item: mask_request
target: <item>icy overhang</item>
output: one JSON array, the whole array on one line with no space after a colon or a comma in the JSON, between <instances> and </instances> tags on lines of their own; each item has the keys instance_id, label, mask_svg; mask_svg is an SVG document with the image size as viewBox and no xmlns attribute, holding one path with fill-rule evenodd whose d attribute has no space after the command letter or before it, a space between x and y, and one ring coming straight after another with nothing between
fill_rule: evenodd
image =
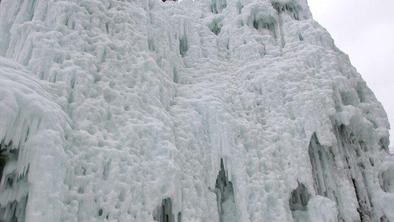
<instances>
[{"instance_id":1,"label":"icy overhang","mask_svg":"<svg viewBox=\"0 0 394 222\"><path fill-rule=\"evenodd\" d=\"M30 221L58 221L57 215L59 210L60 194L64 177L65 161L63 147L65 143L64 134L68 126L65 115L59 106L53 102L41 83L33 79L29 71L10 60L0 57L0 127L1 161L2 178L0 186L0 210L10 215L0 215L0 220L10 218L16 211L21 212L17 220L24 218L25 214L29 216Z\"/></svg>"}]
</instances>

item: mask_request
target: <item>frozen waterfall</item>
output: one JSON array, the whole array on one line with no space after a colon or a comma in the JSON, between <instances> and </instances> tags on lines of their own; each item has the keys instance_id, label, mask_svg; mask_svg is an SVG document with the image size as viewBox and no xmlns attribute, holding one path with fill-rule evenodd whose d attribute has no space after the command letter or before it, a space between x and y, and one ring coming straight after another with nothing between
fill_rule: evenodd
<instances>
[{"instance_id":1,"label":"frozen waterfall","mask_svg":"<svg viewBox=\"0 0 394 222\"><path fill-rule=\"evenodd\" d=\"M25 0L0 0L0 222L97 222L101 221L138 222L381 222L394 221L394 157L388 154L389 125L385 111L344 53L338 49L327 31L313 20L306 0Z\"/></svg>"}]
</instances>

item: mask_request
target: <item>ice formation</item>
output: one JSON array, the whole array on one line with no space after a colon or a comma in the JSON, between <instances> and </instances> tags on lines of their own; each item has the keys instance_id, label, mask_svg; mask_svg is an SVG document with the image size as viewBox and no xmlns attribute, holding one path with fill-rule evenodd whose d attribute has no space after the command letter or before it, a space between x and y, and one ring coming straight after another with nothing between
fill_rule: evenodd
<instances>
[{"instance_id":1,"label":"ice formation","mask_svg":"<svg viewBox=\"0 0 394 222\"><path fill-rule=\"evenodd\" d=\"M344 222L394 222L394 157L388 154L389 137L387 117L381 105L346 56L335 45L328 32L313 20L306 0L193 0L172 1L154 0L0 0L0 222L39 222L48 221L79 222L101 221L170 222L259 222L263 221Z\"/></svg>"}]
</instances>

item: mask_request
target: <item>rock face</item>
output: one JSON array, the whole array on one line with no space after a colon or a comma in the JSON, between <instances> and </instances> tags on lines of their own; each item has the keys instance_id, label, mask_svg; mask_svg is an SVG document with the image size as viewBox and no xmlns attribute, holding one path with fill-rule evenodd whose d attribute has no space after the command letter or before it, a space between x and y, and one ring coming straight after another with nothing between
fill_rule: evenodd
<instances>
[{"instance_id":1,"label":"rock face","mask_svg":"<svg viewBox=\"0 0 394 222\"><path fill-rule=\"evenodd\" d=\"M313 20L305 0L188 0L178 1L142 0L0 0L0 222L39 222L46 221L83 222L97 221L174 222L256 222L267 221L344 222L394 221L394 158L388 154L388 120L382 107L345 55L336 48L329 34Z\"/></svg>"}]
</instances>

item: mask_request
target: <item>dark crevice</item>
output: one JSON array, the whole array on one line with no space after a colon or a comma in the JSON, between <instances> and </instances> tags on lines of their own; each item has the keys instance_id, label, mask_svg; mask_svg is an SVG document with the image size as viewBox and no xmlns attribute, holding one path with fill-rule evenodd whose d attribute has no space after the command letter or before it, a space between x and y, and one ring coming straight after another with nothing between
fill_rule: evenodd
<instances>
[{"instance_id":1,"label":"dark crevice","mask_svg":"<svg viewBox=\"0 0 394 222\"><path fill-rule=\"evenodd\" d=\"M339 150L343 153L342 154L345 158L348 171L348 175L350 175L359 207L357 210L360 216L361 222L368 221L373 221L373 206L371 202L370 192L368 188L367 180L365 174L365 165L360 162L361 155L360 154L361 150L368 148L362 146L363 142L358 139L346 126L342 125L337 128L336 133L337 138L340 142Z\"/></svg>"},{"instance_id":2,"label":"dark crevice","mask_svg":"<svg viewBox=\"0 0 394 222\"><path fill-rule=\"evenodd\" d=\"M173 82L175 83L179 83L179 79L178 72L175 66L173 69Z\"/></svg>"},{"instance_id":3,"label":"dark crevice","mask_svg":"<svg viewBox=\"0 0 394 222\"><path fill-rule=\"evenodd\" d=\"M234 191L232 182L228 180L227 174L224 165L223 159L221 159L220 166L220 170L218 176L216 180L215 191L217 198L218 211L219 217L219 221L222 222L234 222L238 221L238 217L237 210L234 197Z\"/></svg>"},{"instance_id":4,"label":"dark crevice","mask_svg":"<svg viewBox=\"0 0 394 222\"><path fill-rule=\"evenodd\" d=\"M357 211L359 214L359 215L361 222L365 222L370 221L371 216L370 213L371 212L366 211L366 207L364 206L366 203L367 202L363 200L362 201L363 197L359 192L359 186L354 178L352 178L352 183L355 190L357 200L359 204L359 208L358 206Z\"/></svg>"},{"instance_id":5,"label":"dark crevice","mask_svg":"<svg viewBox=\"0 0 394 222\"><path fill-rule=\"evenodd\" d=\"M269 19L265 19L261 18L257 19L257 18L253 20L253 27L257 30L267 30L271 32L275 39L276 37L277 39L276 29L276 25L274 21L275 20Z\"/></svg>"},{"instance_id":6,"label":"dark crevice","mask_svg":"<svg viewBox=\"0 0 394 222\"><path fill-rule=\"evenodd\" d=\"M25 220L25 211L28 198L28 196L23 196L20 201L11 201L13 202L7 204L6 208L0 208L0 221L3 222L24 222Z\"/></svg>"},{"instance_id":7,"label":"dark crevice","mask_svg":"<svg viewBox=\"0 0 394 222\"><path fill-rule=\"evenodd\" d=\"M334 156L329 148L322 146L319 142L316 134L313 134L310 142L309 149L309 157L311 162L314 181L314 187L317 194L327 197L333 200L337 200L338 199L335 194L336 186L334 178L331 174L331 167L335 166Z\"/></svg>"},{"instance_id":8,"label":"dark crevice","mask_svg":"<svg viewBox=\"0 0 394 222\"><path fill-rule=\"evenodd\" d=\"M181 222L182 215L181 212L178 212L178 221L176 222Z\"/></svg>"},{"instance_id":9,"label":"dark crevice","mask_svg":"<svg viewBox=\"0 0 394 222\"><path fill-rule=\"evenodd\" d=\"M269 34L275 38L276 40L277 38L277 23L276 19L272 16L268 15L262 15L260 11L257 9L253 9L248 19L248 23L247 24L251 27L252 27L258 31L263 34Z\"/></svg>"},{"instance_id":10,"label":"dark crevice","mask_svg":"<svg viewBox=\"0 0 394 222\"><path fill-rule=\"evenodd\" d=\"M167 198L162 201L161 210L161 215L160 222L174 222L174 219L172 211L172 202L170 198Z\"/></svg>"},{"instance_id":11,"label":"dark crevice","mask_svg":"<svg viewBox=\"0 0 394 222\"><path fill-rule=\"evenodd\" d=\"M98 214L98 216L102 216L103 214L103 209L99 209Z\"/></svg>"},{"instance_id":12,"label":"dark crevice","mask_svg":"<svg viewBox=\"0 0 394 222\"><path fill-rule=\"evenodd\" d=\"M288 13L292 18L296 20L300 20L300 16L299 13L301 9L302 8L293 1L291 1L287 3L283 3L275 1L276 2L272 2L273 9L274 8L277 12L279 14L284 13Z\"/></svg>"},{"instance_id":13,"label":"dark crevice","mask_svg":"<svg viewBox=\"0 0 394 222\"><path fill-rule=\"evenodd\" d=\"M294 221L308 221L308 219L307 206L311 196L307 189L305 185L301 183L298 183L298 187L294 190L291 193L289 200L289 205Z\"/></svg>"},{"instance_id":14,"label":"dark crevice","mask_svg":"<svg viewBox=\"0 0 394 222\"><path fill-rule=\"evenodd\" d=\"M182 57L184 57L186 54L189 48L188 40L186 34L184 34L179 40L179 50Z\"/></svg>"},{"instance_id":15,"label":"dark crevice","mask_svg":"<svg viewBox=\"0 0 394 222\"><path fill-rule=\"evenodd\" d=\"M374 218L373 205L371 201L371 193L368 186L368 180L366 173L369 167L374 165L373 159L369 159L370 164L363 163L363 161L365 154L368 150L367 145L362 140L358 139L350 129L343 125L338 126L334 126L334 133L337 139L337 146L331 147L327 147L320 145L316 134L313 135L309 146L309 155L311 163L315 189L317 194L327 197L337 203L339 221L344 220L344 214L343 210L347 203L340 196L336 195L344 191L338 185L337 177L339 170L335 162L340 160L343 164L344 175L347 176L353 187L358 204L357 210L360 217L360 221L372 221L378 218Z\"/></svg>"},{"instance_id":16,"label":"dark crevice","mask_svg":"<svg viewBox=\"0 0 394 222\"><path fill-rule=\"evenodd\" d=\"M23 187L28 186L27 182L28 168L22 174L18 174L16 169L18 158L18 149L12 149L12 142L10 142L9 145L0 144L0 192L4 193L9 192L13 192ZM0 222L21 222L25 221L25 213L28 197L27 193L23 194L23 193L12 199L0 205Z\"/></svg>"},{"instance_id":17,"label":"dark crevice","mask_svg":"<svg viewBox=\"0 0 394 222\"><path fill-rule=\"evenodd\" d=\"M388 217L384 215L380 218L380 222L389 222L391 221L387 218Z\"/></svg>"},{"instance_id":18,"label":"dark crevice","mask_svg":"<svg viewBox=\"0 0 394 222\"><path fill-rule=\"evenodd\" d=\"M8 160L8 155L4 154L6 153L1 153L1 150L0 153L0 181L1 181L3 173L4 168Z\"/></svg>"},{"instance_id":19,"label":"dark crevice","mask_svg":"<svg viewBox=\"0 0 394 222\"><path fill-rule=\"evenodd\" d=\"M388 149L389 139L385 137L384 137L380 139L378 144L380 144L378 145L382 148L380 149L383 150L387 152L388 154L389 152L389 147Z\"/></svg>"},{"instance_id":20,"label":"dark crevice","mask_svg":"<svg viewBox=\"0 0 394 222\"><path fill-rule=\"evenodd\" d=\"M394 167L391 167L381 173L380 172L379 179L380 185L383 191L389 193L394 193Z\"/></svg>"},{"instance_id":21,"label":"dark crevice","mask_svg":"<svg viewBox=\"0 0 394 222\"><path fill-rule=\"evenodd\" d=\"M210 26L208 26L211 31L216 35L217 35L221 32L222 24L221 24L219 19L215 19L208 25Z\"/></svg>"},{"instance_id":22,"label":"dark crevice","mask_svg":"<svg viewBox=\"0 0 394 222\"><path fill-rule=\"evenodd\" d=\"M177 221L173 213L172 201L171 198L167 198L163 199L161 204L160 206L156 208L153 218L155 221L162 222L181 222L181 218L182 216L181 212L178 212L177 217Z\"/></svg>"},{"instance_id":23,"label":"dark crevice","mask_svg":"<svg viewBox=\"0 0 394 222\"><path fill-rule=\"evenodd\" d=\"M303 38L302 34L299 33L298 36L300 41L304 41L304 36Z\"/></svg>"},{"instance_id":24,"label":"dark crevice","mask_svg":"<svg viewBox=\"0 0 394 222\"><path fill-rule=\"evenodd\" d=\"M225 0L211 0L210 5L210 11L215 14L218 14L222 12L222 10L226 8L227 6L227 1Z\"/></svg>"}]
</instances>

